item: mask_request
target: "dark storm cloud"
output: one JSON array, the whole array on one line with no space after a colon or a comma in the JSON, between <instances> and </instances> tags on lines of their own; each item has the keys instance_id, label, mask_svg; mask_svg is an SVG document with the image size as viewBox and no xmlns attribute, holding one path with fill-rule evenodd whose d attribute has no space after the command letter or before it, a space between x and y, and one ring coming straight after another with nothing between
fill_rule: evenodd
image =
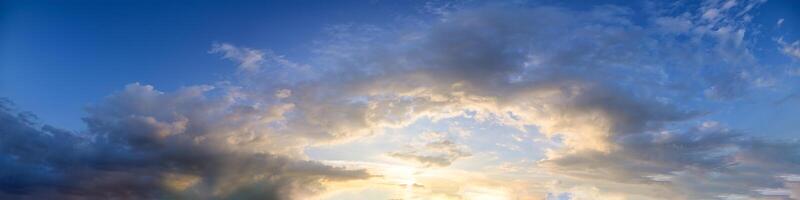
<instances>
[{"instance_id":1,"label":"dark storm cloud","mask_svg":"<svg viewBox=\"0 0 800 200\"><path fill-rule=\"evenodd\" d=\"M204 134L226 134L234 138L238 132L210 124L200 127L193 117L156 116L155 111L185 106L191 101L195 112L209 112L203 109L204 101L185 93L170 97L163 97L146 86L130 85L126 91L109 98L109 103L95 108L87 119L90 129L85 133L74 133L36 124L33 115L14 112L7 101L0 104L0 170L0 197L18 199L155 199L161 198L204 199L230 198L261 199L286 199L299 198L317 192L323 188L320 181L338 181L369 178L364 170L348 170L271 153L269 149L255 150L236 149L201 141ZM173 103L166 105L158 99ZM161 122L176 119L180 122Z\"/></svg>"}]
</instances>

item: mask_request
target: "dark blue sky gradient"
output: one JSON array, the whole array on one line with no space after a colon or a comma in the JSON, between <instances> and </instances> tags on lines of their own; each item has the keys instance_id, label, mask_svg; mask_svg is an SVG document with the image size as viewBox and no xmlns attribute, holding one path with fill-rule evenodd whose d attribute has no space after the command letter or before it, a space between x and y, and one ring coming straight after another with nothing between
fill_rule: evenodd
<instances>
[{"instance_id":1,"label":"dark blue sky gradient","mask_svg":"<svg viewBox=\"0 0 800 200\"><path fill-rule=\"evenodd\" d=\"M421 3L407 2L328 1L239 1L232 3L225 1L3 1L0 9L0 95L9 98L22 109L37 113L43 122L59 125L69 129L80 129L83 125L78 116L87 103L95 102L126 84L134 82L157 85L163 90L171 90L182 86L213 83L235 70L229 63L207 53L211 43L218 41L242 44L255 48L271 49L289 57L302 57L308 45L330 25L352 23L360 24L385 22L417 11Z\"/></svg>"}]
</instances>

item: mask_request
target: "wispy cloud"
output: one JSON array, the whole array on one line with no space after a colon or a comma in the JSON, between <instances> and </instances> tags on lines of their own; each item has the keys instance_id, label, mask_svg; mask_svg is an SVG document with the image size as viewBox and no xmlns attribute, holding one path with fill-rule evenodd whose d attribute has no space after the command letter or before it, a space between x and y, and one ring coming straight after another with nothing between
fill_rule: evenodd
<instances>
[{"instance_id":1,"label":"wispy cloud","mask_svg":"<svg viewBox=\"0 0 800 200\"><path fill-rule=\"evenodd\" d=\"M388 155L392 157L419 163L425 166L442 167L446 167L450 165L458 159L470 156L472 155L464 148L449 140L441 140L437 141L433 141L424 145L409 147L412 150L391 152Z\"/></svg>"},{"instance_id":2,"label":"wispy cloud","mask_svg":"<svg viewBox=\"0 0 800 200\"><path fill-rule=\"evenodd\" d=\"M778 37L777 42L779 46L779 50L784 54L793 58L794 59L800 59L800 40L796 41L790 43L785 41L784 40L783 38L779 38Z\"/></svg>"},{"instance_id":3,"label":"wispy cloud","mask_svg":"<svg viewBox=\"0 0 800 200\"><path fill-rule=\"evenodd\" d=\"M213 43L212 47L209 51L209 53L216 54L222 54L222 58L228 59L238 64L239 69L249 71L253 71L258 70L261 66L265 59L265 53L259 50L242 47L237 47L231 44L227 43Z\"/></svg>"}]
</instances>

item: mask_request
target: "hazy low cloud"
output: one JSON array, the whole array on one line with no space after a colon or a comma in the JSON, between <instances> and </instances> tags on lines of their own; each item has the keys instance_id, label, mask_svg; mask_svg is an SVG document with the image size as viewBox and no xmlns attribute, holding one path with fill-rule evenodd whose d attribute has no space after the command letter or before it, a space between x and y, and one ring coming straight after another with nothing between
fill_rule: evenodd
<instances>
[{"instance_id":1,"label":"hazy low cloud","mask_svg":"<svg viewBox=\"0 0 800 200\"><path fill-rule=\"evenodd\" d=\"M391 152L388 155L392 157L419 163L425 166L445 167L450 165L458 159L470 156L472 155L463 148L453 142L448 140L440 140L428 143L422 146L412 146L408 148L411 150Z\"/></svg>"},{"instance_id":2,"label":"hazy low cloud","mask_svg":"<svg viewBox=\"0 0 800 200\"><path fill-rule=\"evenodd\" d=\"M651 191L642 192L653 197L690 199L703 198L718 198L724 194L739 194L754 198L766 194L758 192L757 188L791 188L791 182L779 177L783 174L797 174L800 170L800 143L769 141L748 137L731 131L712 123L706 123L685 132L675 132L667 131L643 133L616 138L617 149L609 153L589 151L560 155L555 155L541 163L545 168L581 179L593 179L606 180L608 185L622 184L651 184L654 190L675 191L684 191L680 193L662 193L658 195Z\"/></svg>"}]
</instances>

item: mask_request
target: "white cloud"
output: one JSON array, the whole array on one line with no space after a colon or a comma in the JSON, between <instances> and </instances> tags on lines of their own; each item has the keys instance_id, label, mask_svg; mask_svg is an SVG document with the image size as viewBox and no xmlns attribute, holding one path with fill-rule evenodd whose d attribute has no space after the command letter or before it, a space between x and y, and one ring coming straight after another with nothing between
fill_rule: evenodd
<instances>
[{"instance_id":1,"label":"white cloud","mask_svg":"<svg viewBox=\"0 0 800 200\"><path fill-rule=\"evenodd\" d=\"M287 98L291 96L291 90L287 89L280 89L275 92L275 97L280 99Z\"/></svg>"},{"instance_id":2,"label":"white cloud","mask_svg":"<svg viewBox=\"0 0 800 200\"><path fill-rule=\"evenodd\" d=\"M214 43L208 53L222 54L222 57L238 63L239 69L249 71L255 71L259 69L264 61L265 57L265 53L259 50L247 48L240 48L228 43Z\"/></svg>"},{"instance_id":3,"label":"white cloud","mask_svg":"<svg viewBox=\"0 0 800 200\"><path fill-rule=\"evenodd\" d=\"M776 39L779 46L779 49L782 53L795 59L800 59L800 40L795 41L790 43L783 40L782 36L781 38Z\"/></svg>"}]
</instances>

